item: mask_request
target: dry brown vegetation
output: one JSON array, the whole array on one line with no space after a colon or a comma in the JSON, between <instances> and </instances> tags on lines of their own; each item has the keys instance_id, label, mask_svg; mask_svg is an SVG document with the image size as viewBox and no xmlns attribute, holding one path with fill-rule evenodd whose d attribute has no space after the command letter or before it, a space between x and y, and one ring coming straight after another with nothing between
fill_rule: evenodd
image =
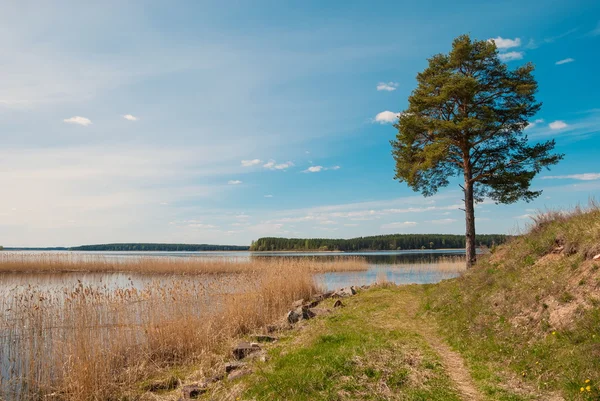
<instances>
[{"instance_id":1,"label":"dry brown vegetation","mask_svg":"<svg viewBox=\"0 0 600 401\"><path fill-rule=\"evenodd\" d=\"M366 269L366 263L360 259L340 260L322 263L310 258L257 259L247 263L218 260L173 260L139 259L123 262L99 259L85 262L42 255L34 261L24 258L10 261L4 260L2 270L21 271L113 271L209 273L241 273L234 274L171 276L171 280L162 279L142 290L131 287L116 289L78 284L75 288L53 291L31 287L14 289L0 297L0 351L2 368L0 384L0 399L49 399L70 401L122 399L123 393L139 393L139 383L174 370L193 367L199 376L208 371L225 357L234 338L260 328L281 318L294 300L308 297L319 290L313 279L313 272Z\"/></svg>"},{"instance_id":2,"label":"dry brown vegetation","mask_svg":"<svg viewBox=\"0 0 600 401\"><path fill-rule=\"evenodd\" d=\"M161 274L207 274L230 273L244 273L270 270L277 267L281 258L272 258L258 257L248 260L240 258L180 257L154 257L150 256L132 257L114 257L98 255L71 253L38 253L16 252L0 252L0 272L108 272L154 273ZM362 271L368 268L364 259L359 257L346 257L340 258L334 257L324 262L317 257L300 257L303 261L300 265L314 272L345 271ZM295 263L290 260L285 264Z\"/></svg>"}]
</instances>

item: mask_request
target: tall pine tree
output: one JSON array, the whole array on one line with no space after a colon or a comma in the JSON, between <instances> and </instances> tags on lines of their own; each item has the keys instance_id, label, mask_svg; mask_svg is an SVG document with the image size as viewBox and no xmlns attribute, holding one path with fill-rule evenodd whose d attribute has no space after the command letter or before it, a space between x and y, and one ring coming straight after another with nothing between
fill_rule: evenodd
<instances>
[{"instance_id":1,"label":"tall pine tree","mask_svg":"<svg viewBox=\"0 0 600 401\"><path fill-rule=\"evenodd\" d=\"M474 204L487 197L498 203L510 204L520 200L530 201L542 193L530 190L531 181L541 170L559 162L564 155L552 153L555 146L554 140L530 145L524 131L530 118L537 113L541 106L535 99L537 84L532 74L534 67L529 63L512 71L500 60L495 43L488 41L474 41L466 34L455 39L450 54L438 54L429 59L429 66L417 76L418 85L409 98L409 108L401 113L396 127L398 131L396 139L391 142L396 163L394 178L429 197L448 184L451 176L462 176L465 208L467 266L471 267L476 260Z\"/></svg>"}]
</instances>

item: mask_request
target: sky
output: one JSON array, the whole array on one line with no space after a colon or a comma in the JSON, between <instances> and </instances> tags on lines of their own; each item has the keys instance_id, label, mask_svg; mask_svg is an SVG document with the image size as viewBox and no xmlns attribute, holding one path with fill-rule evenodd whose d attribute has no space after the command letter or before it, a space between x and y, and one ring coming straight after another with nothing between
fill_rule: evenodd
<instances>
[{"instance_id":1,"label":"sky","mask_svg":"<svg viewBox=\"0 0 600 401\"><path fill-rule=\"evenodd\" d=\"M560 164L537 175L531 187L544 192L536 201L503 206L486 201L476 206L477 232L517 234L526 228L535 212L585 205L592 198L600 199L600 74L600 2L594 1L526 1L425 1L400 3L389 1L149 1L3 1L0 16L0 181L0 244L6 246L64 246L116 242L149 242L247 244L261 236L345 238L394 233L465 233L458 180L428 199L393 179L394 165L389 141L395 138L394 118L405 108L418 74L433 54L449 52L453 38L466 33L479 40L494 39L503 58L512 69L529 61L535 64L542 108L526 131L532 142L555 138L557 151L567 155Z\"/></svg>"}]
</instances>

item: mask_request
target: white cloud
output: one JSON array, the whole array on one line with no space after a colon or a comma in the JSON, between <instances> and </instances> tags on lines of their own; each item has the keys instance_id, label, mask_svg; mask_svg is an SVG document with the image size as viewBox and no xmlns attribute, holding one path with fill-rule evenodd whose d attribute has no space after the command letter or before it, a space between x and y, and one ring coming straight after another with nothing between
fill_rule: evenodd
<instances>
[{"instance_id":1,"label":"white cloud","mask_svg":"<svg viewBox=\"0 0 600 401\"><path fill-rule=\"evenodd\" d=\"M189 227L194 228L213 229L218 227L215 226L210 224L205 224L193 222L186 225Z\"/></svg>"},{"instance_id":2,"label":"white cloud","mask_svg":"<svg viewBox=\"0 0 600 401\"><path fill-rule=\"evenodd\" d=\"M445 219L431 220L427 222L434 224L449 224L453 223L457 221L456 219L448 218Z\"/></svg>"},{"instance_id":3,"label":"white cloud","mask_svg":"<svg viewBox=\"0 0 600 401\"><path fill-rule=\"evenodd\" d=\"M556 65L560 65L573 62L576 60L572 58L568 58L560 60L555 63Z\"/></svg>"},{"instance_id":4,"label":"white cloud","mask_svg":"<svg viewBox=\"0 0 600 401\"><path fill-rule=\"evenodd\" d=\"M242 184L242 181L238 180L229 180L228 183L230 185L237 185Z\"/></svg>"},{"instance_id":5,"label":"white cloud","mask_svg":"<svg viewBox=\"0 0 600 401\"><path fill-rule=\"evenodd\" d=\"M319 172L323 170L324 169L323 166L317 165L319 166L312 166L302 172L309 173L307 172L314 173Z\"/></svg>"},{"instance_id":6,"label":"white cloud","mask_svg":"<svg viewBox=\"0 0 600 401\"><path fill-rule=\"evenodd\" d=\"M524 55L524 53L519 51L511 51L513 52L502 53L498 55L498 56L500 60L505 62L522 59Z\"/></svg>"},{"instance_id":7,"label":"white cloud","mask_svg":"<svg viewBox=\"0 0 600 401\"><path fill-rule=\"evenodd\" d=\"M586 181L596 180L600 179L600 173L583 173L581 174L564 175L552 176L547 176L541 178L543 179L572 179Z\"/></svg>"},{"instance_id":8,"label":"white cloud","mask_svg":"<svg viewBox=\"0 0 600 401\"><path fill-rule=\"evenodd\" d=\"M557 121L552 122L549 124L549 128L553 130L559 130L568 127L568 124L561 120L557 120Z\"/></svg>"},{"instance_id":9,"label":"white cloud","mask_svg":"<svg viewBox=\"0 0 600 401\"><path fill-rule=\"evenodd\" d=\"M385 111L378 113L373 120L373 122L376 122L382 124L387 124L394 123L398 120L400 113L396 113L391 111Z\"/></svg>"},{"instance_id":10,"label":"white cloud","mask_svg":"<svg viewBox=\"0 0 600 401\"><path fill-rule=\"evenodd\" d=\"M387 83L383 82L379 82L377 86L377 91L394 91L397 89L398 85L398 83L394 82L389 82Z\"/></svg>"},{"instance_id":11,"label":"white cloud","mask_svg":"<svg viewBox=\"0 0 600 401\"><path fill-rule=\"evenodd\" d=\"M595 29L588 33L589 36L596 36L600 35L600 20L597 24Z\"/></svg>"},{"instance_id":12,"label":"white cloud","mask_svg":"<svg viewBox=\"0 0 600 401\"><path fill-rule=\"evenodd\" d=\"M301 171L304 173L315 173L323 171L332 170L339 170L341 167L337 165L336 166L328 167L324 167L320 165L316 165L318 166L311 166L305 170Z\"/></svg>"},{"instance_id":13,"label":"white cloud","mask_svg":"<svg viewBox=\"0 0 600 401\"><path fill-rule=\"evenodd\" d=\"M338 223L332 220L323 220L319 222L319 224L324 225L333 225L338 224Z\"/></svg>"},{"instance_id":14,"label":"white cloud","mask_svg":"<svg viewBox=\"0 0 600 401\"><path fill-rule=\"evenodd\" d=\"M493 42L495 43L497 48L500 49L507 49L521 46L521 40L522 39L518 38L513 39L503 38L499 36L500 37L488 39L490 40L487 41Z\"/></svg>"},{"instance_id":15,"label":"white cloud","mask_svg":"<svg viewBox=\"0 0 600 401\"><path fill-rule=\"evenodd\" d=\"M75 116L70 118L62 120L66 123L75 124L76 124L84 126L88 126L88 125L92 124L91 120L87 118L79 116Z\"/></svg>"},{"instance_id":16,"label":"white cloud","mask_svg":"<svg viewBox=\"0 0 600 401\"><path fill-rule=\"evenodd\" d=\"M533 122L528 122L528 124L525 128L525 130L530 129L536 126L536 125L544 122L544 119L537 119Z\"/></svg>"},{"instance_id":17,"label":"white cloud","mask_svg":"<svg viewBox=\"0 0 600 401\"><path fill-rule=\"evenodd\" d=\"M257 165L263 162L259 159L253 159L251 160L243 160L241 161L241 165L244 167L249 167Z\"/></svg>"},{"instance_id":18,"label":"white cloud","mask_svg":"<svg viewBox=\"0 0 600 401\"><path fill-rule=\"evenodd\" d=\"M130 114L127 114L122 117L125 119L131 121L137 121L138 119L138 118Z\"/></svg>"},{"instance_id":19,"label":"white cloud","mask_svg":"<svg viewBox=\"0 0 600 401\"><path fill-rule=\"evenodd\" d=\"M360 224L352 223L347 223L343 225L346 227L355 227L359 225Z\"/></svg>"},{"instance_id":20,"label":"white cloud","mask_svg":"<svg viewBox=\"0 0 600 401\"><path fill-rule=\"evenodd\" d=\"M381 229L387 229L402 228L413 227L417 225L418 223L416 222L410 221L407 221L403 222L397 222L385 224L381 226Z\"/></svg>"},{"instance_id":21,"label":"white cloud","mask_svg":"<svg viewBox=\"0 0 600 401\"><path fill-rule=\"evenodd\" d=\"M290 167L294 166L294 163L290 161L283 163L277 164L275 160L270 160L270 161L264 164L263 167L268 169L275 170L284 170L289 168Z\"/></svg>"},{"instance_id":22,"label":"white cloud","mask_svg":"<svg viewBox=\"0 0 600 401\"><path fill-rule=\"evenodd\" d=\"M263 196L266 198L273 198L273 195L269 194Z\"/></svg>"}]
</instances>

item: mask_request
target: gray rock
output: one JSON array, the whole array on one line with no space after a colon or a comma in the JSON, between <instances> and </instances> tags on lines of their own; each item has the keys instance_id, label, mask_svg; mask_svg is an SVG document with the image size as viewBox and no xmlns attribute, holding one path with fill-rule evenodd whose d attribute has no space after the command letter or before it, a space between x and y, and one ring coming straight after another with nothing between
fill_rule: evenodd
<instances>
[{"instance_id":1,"label":"gray rock","mask_svg":"<svg viewBox=\"0 0 600 401\"><path fill-rule=\"evenodd\" d=\"M337 299L333 306L335 308L343 307L345 306L339 298L338 301Z\"/></svg>"},{"instance_id":2,"label":"gray rock","mask_svg":"<svg viewBox=\"0 0 600 401\"><path fill-rule=\"evenodd\" d=\"M320 303L322 301L318 300L313 300L313 301L307 304L306 306L309 308L313 308L317 307Z\"/></svg>"},{"instance_id":3,"label":"gray rock","mask_svg":"<svg viewBox=\"0 0 600 401\"><path fill-rule=\"evenodd\" d=\"M356 294L356 290L352 287L347 287L338 290L333 293L332 297L335 298L339 298L348 297Z\"/></svg>"},{"instance_id":4,"label":"gray rock","mask_svg":"<svg viewBox=\"0 0 600 401\"><path fill-rule=\"evenodd\" d=\"M286 321L287 319L288 323L293 324L297 323L301 318L302 320L302 313L297 313L296 310L291 310L293 311L289 311L286 317Z\"/></svg>"},{"instance_id":5,"label":"gray rock","mask_svg":"<svg viewBox=\"0 0 600 401\"><path fill-rule=\"evenodd\" d=\"M308 320L316 316L314 312L312 312L309 308L304 306L304 307L301 308L302 317L303 319Z\"/></svg>"},{"instance_id":6,"label":"gray rock","mask_svg":"<svg viewBox=\"0 0 600 401\"><path fill-rule=\"evenodd\" d=\"M295 301L292 303L292 308L295 309L302 306L304 302L304 300L302 299Z\"/></svg>"},{"instance_id":7,"label":"gray rock","mask_svg":"<svg viewBox=\"0 0 600 401\"><path fill-rule=\"evenodd\" d=\"M259 345L255 343L240 342L233 350L233 355L235 359L240 360L244 358L250 354L258 351L261 349Z\"/></svg>"},{"instance_id":8,"label":"gray rock","mask_svg":"<svg viewBox=\"0 0 600 401\"><path fill-rule=\"evenodd\" d=\"M206 388L200 385L196 384L190 384L192 385L187 385L183 387L182 388L182 400L198 399L201 395L207 392Z\"/></svg>"},{"instance_id":9,"label":"gray rock","mask_svg":"<svg viewBox=\"0 0 600 401\"><path fill-rule=\"evenodd\" d=\"M593 259L595 261L599 261L600 259L600 254L598 254L594 256Z\"/></svg>"},{"instance_id":10,"label":"gray rock","mask_svg":"<svg viewBox=\"0 0 600 401\"><path fill-rule=\"evenodd\" d=\"M232 362L225 365L225 372L228 374L236 370L243 368L246 364L242 362Z\"/></svg>"},{"instance_id":11,"label":"gray rock","mask_svg":"<svg viewBox=\"0 0 600 401\"><path fill-rule=\"evenodd\" d=\"M252 370L248 368L244 368L246 369L242 369L231 372L228 376L228 380L235 380L250 374L252 373Z\"/></svg>"},{"instance_id":12,"label":"gray rock","mask_svg":"<svg viewBox=\"0 0 600 401\"><path fill-rule=\"evenodd\" d=\"M316 317L326 315L332 312L330 309L326 308L310 308L311 311Z\"/></svg>"}]
</instances>

